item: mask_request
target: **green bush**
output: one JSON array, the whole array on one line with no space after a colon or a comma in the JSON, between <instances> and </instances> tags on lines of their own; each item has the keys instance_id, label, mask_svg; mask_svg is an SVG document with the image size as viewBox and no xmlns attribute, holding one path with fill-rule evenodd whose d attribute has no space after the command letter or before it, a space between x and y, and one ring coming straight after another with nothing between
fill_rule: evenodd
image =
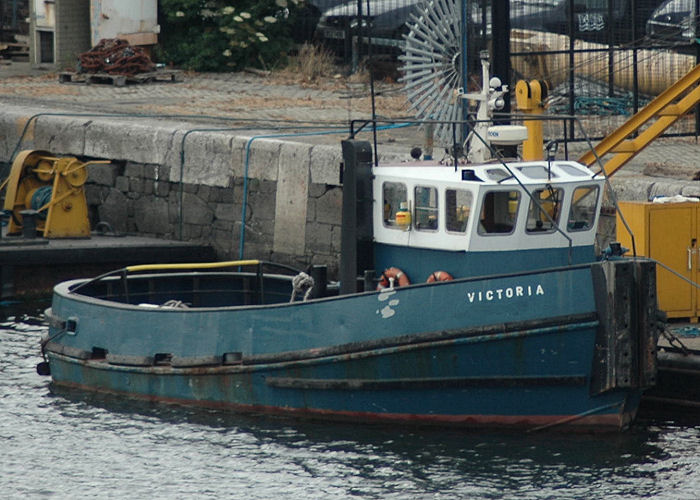
<instances>
[{"instance_id":1,"label":"green bush","mask_svg":"<svg viewBox=\"0 0 700 500\"><path fill-rule=\"evenodd\" d=\"M288 51L292 46L291 27L295 20L297 6L303 0L236 0L232 1L212 0L160 0L161 41L158 55L161 60L188 69L199 71L232 71L248 66L270 68L284 62Z\"/></svg>"}]
</instances>

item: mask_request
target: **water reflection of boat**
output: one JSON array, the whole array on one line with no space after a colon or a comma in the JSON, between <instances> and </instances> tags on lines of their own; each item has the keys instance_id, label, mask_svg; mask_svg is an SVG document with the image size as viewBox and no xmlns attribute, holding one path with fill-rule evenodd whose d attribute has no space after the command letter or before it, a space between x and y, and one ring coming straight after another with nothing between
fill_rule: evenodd
<instances>
[{"instance_id":1,"label":"water reflection of boat","mask_svg":"<svg viewBox=\"0 0 700 500\"><path fill-rule=\"evenodd\" d=\"M308 274L268 269L266 263L251 260L216 264L133 266L90 280L69 281L55 286L52 308L47 311L51 326L42 348L48 361L39 370L52 375L54 385L235 410L354 421L467 426L567 427L602 429L624 429L634 419L643 389L652 383L655 372L656 311L654 263L645 259L597 258L594 246L604 180L574 161L488 159L471 163L428 161L373 166L371 146L364 141L344 140L343 227L339 286L327 283L322 268ZM494 145L498 136L518 136L520 128L490 128L486 134ZM380 278L373 270L388 270Z\"/></svg>"}]
</instances>

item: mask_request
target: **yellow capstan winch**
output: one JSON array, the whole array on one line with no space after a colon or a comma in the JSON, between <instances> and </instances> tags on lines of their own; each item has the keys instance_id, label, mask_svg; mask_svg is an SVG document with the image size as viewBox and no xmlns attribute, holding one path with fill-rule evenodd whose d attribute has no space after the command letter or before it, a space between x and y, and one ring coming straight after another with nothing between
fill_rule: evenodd
<instances>
[{"instance_id":1,"label":"yellow capstan winch","mask_svg":"<svg viewBox=\"0 0 700 500\"><path fill-rule=\"evenodd\" d=\"M515 91L518 110L535 116L543 114L545 109L545 100L547 97L549 86L545 81L535 80L529 81L521 80L517 82ZM523 143L522 158L527 161L543 160L543 122L536 119L532 119L523 121L528 131L528 138Z\"/></svg>"},{"instance_id":2,"label":"yellow capstan winch","mask_svg":"<svg viewBox=\"0 0 700 500\"><path fill-rule=\"evenodd\" d=\"M110 161L100 161L82 162L73 157L57 157L46 151L34 150L26 150L19 153L12 164L9 176L0 188L6 187L4 207L5 212L10 214L7 235L21 234L23 227L23 211L32 210L36 212L35 223L37 232L41 232L45 238L85 238L90 236L90 228L84 186L87 179L87 166L91 164L104 164Z\"/></svg>"}]
</instances>

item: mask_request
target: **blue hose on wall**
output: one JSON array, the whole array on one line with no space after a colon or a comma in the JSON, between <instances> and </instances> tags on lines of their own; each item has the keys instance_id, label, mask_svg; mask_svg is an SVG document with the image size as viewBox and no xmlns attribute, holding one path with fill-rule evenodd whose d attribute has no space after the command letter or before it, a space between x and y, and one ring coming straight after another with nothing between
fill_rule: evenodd
<instances>
[{"instance_id":1,"label":"blue hose on wall","mask_svg":"<svg viewBox=\"0 0 700 500\"><path fill-rule=\"evenodd\" d=\"M49 203L52 197L52 186L44 186L37 189L33 194L31 200L31 209L38 211L42 207ZM37 217L41 219L46 219L48 210L43 210L45 211L38 212Z\"/></svg>"}]
</instances>

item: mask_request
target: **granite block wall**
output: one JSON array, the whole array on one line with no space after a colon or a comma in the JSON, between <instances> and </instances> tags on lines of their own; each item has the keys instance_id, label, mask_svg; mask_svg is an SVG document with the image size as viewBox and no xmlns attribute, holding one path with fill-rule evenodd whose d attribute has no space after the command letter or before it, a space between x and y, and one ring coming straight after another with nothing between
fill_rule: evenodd
<instances>
[{"instance_id":1,"label":"granite block wall","mask_svg":"<svg viewBox=\"0 0 700 500\"><path fill-rule=\"evenodd\" d=\"M243 257L271 260L301 267L316 264L327 265L333 275L337 269L339 250L342 188L338 185L310 183L308 166L289 163L279 167L279 179L250 178L245 182L243 176L230 175L226 186L171 181L167 166L115 160L110 165L92 165L85 188L93 229L102 221L110 226L99 226L118 232L212 244L221 260L238 259L243 236ZM241 228L245 198L245 229Z\"/></svg>"}]
</instances>

